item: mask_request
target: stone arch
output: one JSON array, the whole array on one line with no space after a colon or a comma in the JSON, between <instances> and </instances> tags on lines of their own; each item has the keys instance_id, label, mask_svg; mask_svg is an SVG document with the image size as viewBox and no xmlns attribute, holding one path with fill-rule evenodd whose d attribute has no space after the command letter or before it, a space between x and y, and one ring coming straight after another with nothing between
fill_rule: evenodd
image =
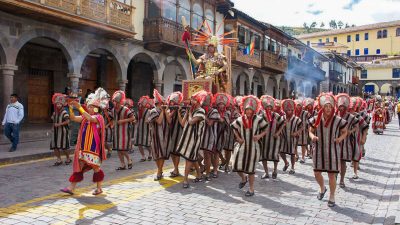
<instances>
[{"instance_id":1,"label":"stone arch","mask_svg":"<svg viewBox=\"0 0 400 225\"><path fill-rule=\"evenodd\" d=\"M242 72L237 76L236 81L236 87L235 94L238 95L248 95L250 92L250 81L248 73Z\"/></svg>"},{"instance_id":2,"label":"stone arch","mask_svg":"<svg viewBox=\"0 0 400 225\"><path fill-rule=\"evenodd\" d=\"M382 95L386 95L387 94L391 95L391 90L392 84L388 83L385 83L381 85L380 88L380 92Z\"/></svg>"},{"instance_id":3,"label":"stone arch","mask_svg":"<svg viewBox=\"0 0 400 225\"><path fill-rule=\"evenodd\" d=\"M260 72L256 72L253 76L250 88L251 88L251 93L256 96L259 97L265 93L265 83L264 78Z\"/></svg>"},{"instance_id":4,"label":"stone arch","mask_svg":"<svg viewBox=\"0 0 400 225\"><path fill-rule=\"evenodd\" d=\"M149 54L142 52L133 56L128 65L128 69L127 76L128 84L127 91L128 95L135 100L137 100L142 96L147 95L152 96L154 88L156 88L161 92L162 83L156 83L159 79L158 74L158 70L154 60Z\"/></svg>"},{"instance_id":5,"label":"stone arch","mask_svg":"<svg viewBox=\"0 0 400 225\"><path fill-rule=\"evenodd\" d=\"M285 99L289 97L289 87L288 80L284 79L284 78L283 76L280 82L280 87L281 91L279 92L281 92L279 98L281 99Z\"/></svg>"},{"instance_id":6,"label":"stone arch","mask_svg":"<svg viewBox=\"0 0 400 225\"><path fill-rule=\"evenodd\" d=\"M184 80L188 79L189 74L186 74L184 68L181 63L177 60L174 60L166 64L164 71L163 72L163 78L162 76L163 84L162 93L165 97L166 96L176 91L182 91L182 80Z\"/></svg>"},{"instance_id":7,"label":"stone arch","mask_svg":"<svg viewBox=\"0 0 400 225\"><path fill-rule=\"evenodd\" d=\"M279 94L278 96L278 91L276 79L275 79L271 77L270 77L267 82L266 90L266 94L271 96L275 98L278 98Z\"/></svg>"},{"instance_id":8,"label":"stone arch","mask_svg":"<svg viewBox=\"0 0 400 225\"><path fill-rule=\"evenodd\" d=\"M374 92L370 94L378 94L379 92L379 87L376 83L372 82L368 82L364 84L363 88L362 88L365 93L367 93Z\"/></svg>"},{"instance_id":9,"label":"stone arch","mask_svg":"<svg viewBox=\"0 0 400 225\"><path fill-rule=\"evenodd\" d=\"M71 40L67 39L65 35L61 35L54 31L46 29L38 28L36 29L29 30L21 34L19 38L15 40L10 49L11 50L7 52L9 57L8 62L11 64L16 64L18 54L25 44L32 40L36 38L43 38L51 40L57 43L57 47L60 48L66 59L68 64L68 69L69 73L73 73L79 71L75 69L82 64L77 64L74 60L78 56L74 54L72 50L77 49L70 45Z\"/></svg>"},{"instance_id":10,"label":"stone arch","mask_svg":"<svg viewBox=\"0 0 400 225\"><path fill-rule=\"evenodd\" d=\"M102 87L108 92L112 95L115 91L124 88L120 86L120 82L123 81L121 65L115 55L106 48L95 48L83 55L82 56L83 59L81 63L80 73L82 77L81 77L79 85L83 92L83 93L87 95L89 91L94 91L98 87Z\"/></svg>"}]
</instances>

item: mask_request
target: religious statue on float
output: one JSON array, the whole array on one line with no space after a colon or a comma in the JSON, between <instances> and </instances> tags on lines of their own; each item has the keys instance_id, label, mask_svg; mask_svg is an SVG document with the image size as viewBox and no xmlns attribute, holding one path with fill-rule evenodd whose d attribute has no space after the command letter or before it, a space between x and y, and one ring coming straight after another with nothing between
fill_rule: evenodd
<instances>
[{"instance_id":1,"label":"religious statue on float","mask_svg":"<svg viewBox=\"0 0 400 225\"><path fill-rule=\"evenodd\" d=\"M226 38L224 37L235 32L231 31L218 36L213 35L213 33L207 21L204 21L200 29L195 31L191 35L189 26L184 23L185 19L182 18L183 23L185 30L181 40L185 43L186 50L191 64L192 74L195 75L194 79L201 79L212 80L212 93L222 92L226 93L230 92L228 86L231 79L229 71L230 71L230 58L218 52L218 44L223 46L235 43L237 42L237 38ZM198 58L195 57L191 49L191 45L207 47L206 52ZM193 40L191 40L191 36L193 36Z\"/></svg>"}]
</instances>

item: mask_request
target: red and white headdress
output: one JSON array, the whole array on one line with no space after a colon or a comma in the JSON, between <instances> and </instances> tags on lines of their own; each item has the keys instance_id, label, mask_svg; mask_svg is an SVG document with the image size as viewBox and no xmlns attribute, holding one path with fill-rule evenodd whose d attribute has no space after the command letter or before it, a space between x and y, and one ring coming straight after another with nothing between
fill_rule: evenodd
<instances>
[{"instance_id":1,"label":"red and white headdress","mask_svg":"<svg viewBox=\"0 0 400 225\"><path fill-rule=\"evenodd\" d=\"M327 104L331 104L334 109L336 106L336 101L335 96L331 93L321 93L318 97L318 106L319 110L317 118L314 124L314 127L318 127L322 118L323 111L323 107ZM329 121L327 121L325 125L326 126L330 125L329 124ZM330 119L334 116L334 112L333 112Z\"/></svg>"},{"instance_id":2,"label":"red and white headdress","mask_svg":"<svg viewBox=\"0 0 400 225\"><path fill-rule=\"evenodd\" d=\"M275 100L272 96L266 95L262 95L260 99L262 106L265 110L269 107L272 107L272 109L275 105Z\"/></svg>"},{"instance_id":3,"label":"red and white headdress","mask_svg":"<svg viewBox=\"0 0 400 225\"><path fill-rule=\"evenodd\" d=\"M183 99L183 94L180 92L174 92L170 94L167 99L167 104L170 106L178 106L182 103Z\"/></svg>"},{"instance_id":4,"label":"red and white headdress","mask_svg":"<svg viewBox=\"0 0 400 225\"><path fill-rule=\"evenodd\" d=\"M237 96L235 97L234 98L234 105L238 107L240 107L243 97L241 96Z\"/></svg>"},{"instance_id":5,"label":"red and white headdress","mask_svg":"<svg viewBox=\"0 0 400 225\"><path fill-rule=\"evenodd\" d=\"M129 108L133 108L134 104L134 101L132 99L128 98L126 98L125 101L124 105L128 107Z\"/></svg>"},{"instance_id":6,"label":"red and white headdress","mask_svg":"<svg viewBox=\"0 0 400 225\"><path fill-rule=\"evenodd\" d=\"M350 104L350 96L348 94L344 93L341 93L337 95L336 96L337 105L338 107L343 106L347 108L349 108Z\"/></svg>"},{"instance_id":7,"label":"red and white headdress","mask_svg":"<svg viewBox=\"0 0 400 225\"><path fill-rule=\"evenodd\" d=\"M152 99L148 96L143 96L139 99L138 104L138 105L143 106L141 107L147 108L149 109L154 107L154 103Z\"/></svg>"},{"instance_id":8,"label":"red and white headdress","mask_svg":"<svg viewBox=\"0 0 400 225\"><path fill-rule=\"evenodd\" d=\"M208 95L208 92L203 90L199 91L195 93L190 97L195 100L201 105L203 105L203 103L205 99Z\"/></svg>"},{"instance_id":9,"label":"red and white headdress","mask_svg":"<svg viewBox=\"0 0 400 225\"><path fill-rule=\"evenodd\" d=\"M109 101L109 96L107 92L102 88L100 87L94 92L96 93L89 94L86 100L86 104L87 106L91 105L102 109L106 109L108 107Z\"/></svg>"},{"instance_id":10,"label":"red and white headdress","mask_svg":"<svg viewBox=\"0 0 400 225\"><path fill-rule=\"evenodd\" d=\"M125 101L126 98L125 93L124 91L120 90L119 90L115 92L112 97L112 101L116 101L117 102L121 105L123 105Z\"/></svg>"},{"instance_id":11,"label":"red and white headdress","mask_svg":"<svg viewBox=\"0 0 400 225\"><path fill-rule=\"evenodd\" d=\"M310 105L314 107L314 99L310 98L305 98L307 99L304 99L302 103L304 107L306 107Z\"/></svg>"},{"instance_id":12,"label":"red and white headdress","mask_svg":"<svg viewBox=\"0 0 400 225\"><path fill-rule=\"evenodd\" d=\"M259 111L261 107L261 103L259 99L256 96L250 95L242 98L241 109L243 115L246 109L250 109L253 110L256 115Z\"/></svg>"},{"instance_id":13,"label":"red and white headdress","mask_svg":"<svg viewBox=\"0 0 400 225\"><path fill-rule=\"evenodd\" d=\"M225 108L230 106L231 100L231 96L225 93L216 93L214 96L214 101L215 105L223 104L225 107Z\"/></svg>"},{"instance_id":14,"label":"red and white headdress","mask_svg":"<svg viewBox=\"0 0 400 225\"><path fill-rule=\"evenodd\" d=\"M161 104L165 102L165 98L161 95L160 94L157 89L154 89L153 92L154 100L154 104L156 104L161 103Z\"/></svg>"},{"instance_id":15,"label":"red and white headdress","mask_svg":"<svg viewBox=\"0 0 400 225\"><path fill-rule=\"evenodd\" d=\"M62 104L64 107L67 103L67 96L64 94L59 93L55 93L52 97L52 102L54 105L58 103Z\"/></svg>"},{"instance_id":16,"label":"red and white headdress","mask_svg":"<svg viewBox=\"0 0 400 225\"><path fill-rule=\"evenodd\" d=\"M284 112L289 111L289 110L293 111L295 110L295 106L296 104L294 100L290 99L284 99L286 100L282 100L282 108Z\"/></svg>"},{"instance_id":17,"label":"red and white headdress","mask_svg":"<svg viewBox=\"0 0 400 225\"><path fill-rule=\"evenodd\" d=\"M350 100L350 104L349 108L354 110L357 111L360 109L361 105L361 103L362 103L358 97L351 97Z\"/></svg>"}]
</instances>

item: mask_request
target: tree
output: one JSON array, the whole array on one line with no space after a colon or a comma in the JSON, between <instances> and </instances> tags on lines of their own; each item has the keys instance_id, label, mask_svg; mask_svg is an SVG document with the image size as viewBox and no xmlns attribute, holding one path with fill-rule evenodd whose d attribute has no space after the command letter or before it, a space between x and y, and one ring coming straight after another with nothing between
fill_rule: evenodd
<instances>
[{"instance_id":1,"label":"tree","mask_svg":"<svg viewBox=\"0 0 400 225\"><path fill-rule=\"evenodd\" d=\"M340 28L338 29L342 29L343 25L344 25L342 21L338 21L337 26Z\"/></svg>"},{"instance_id":2,"label":"tree","mask_svg":"<svg viewBox=\"0 0 400 225\"><path fill-rule=\"evenodd\" d=\"M316 22L312 22L310 26L309 25L310 30L311 28L315 28L317 25L317 23Z\"/></svg>"},{"instance_id":3,"label":"tree","mask_svg":"<svg viewBox=\"0 0 400 225\"><path fill-rule=\"evenodd\" d=\"M349 28L350 27L348 23L346 23L345 28Z\"/></svg>"},{"instance_id":4,"label":"tree","mask_svg":"<svg viewBox=\"0 0 400 225\"><path fill-rule=\"evenodd\" d=\"M333 29L337 29L337 25L335 20L331 20L329 24L329 26Z\"/></svg>"},{"instance_id":5,"label":"tree","mask_svg":"<svg viewBox=\"0 0 400 225\"><path fill-rule=\"evenodd\" d=\"M321 22L320 28L326 27L325 26L324 22Z\"/></svg>"},{"instance_id":6,"label":"tree","mask_svg":"<svg viewBox=\"0 0 400 225\"><path fill-rule=\"evenodd\" d=\"M354 25L353 23L351 27L356 27L355 23Z\"/></svg>"}]
</instances>

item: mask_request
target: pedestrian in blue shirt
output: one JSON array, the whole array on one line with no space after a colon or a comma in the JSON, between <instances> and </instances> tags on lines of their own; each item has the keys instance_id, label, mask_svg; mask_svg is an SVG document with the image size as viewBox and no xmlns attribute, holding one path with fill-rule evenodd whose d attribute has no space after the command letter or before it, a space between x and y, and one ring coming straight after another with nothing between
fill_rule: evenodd
<instances>
[{"instance_id":1,"label":"pedestrian in blue shirt","mask_svg":"<svg viewBox=\"0 0 400 225\"><path fill-rule=\"evenodd\" d=\"M20 124L24 116L24 109L22 104L18 102L18 95L13 93L10 97L10 104L8 104L6 110L2 124L4 127L4 133L7 138L11 141L12 145L12 146L8 152L12 152L16 151L18 143L19 143L19 134Z\"/></svg>"}]
</instances>

